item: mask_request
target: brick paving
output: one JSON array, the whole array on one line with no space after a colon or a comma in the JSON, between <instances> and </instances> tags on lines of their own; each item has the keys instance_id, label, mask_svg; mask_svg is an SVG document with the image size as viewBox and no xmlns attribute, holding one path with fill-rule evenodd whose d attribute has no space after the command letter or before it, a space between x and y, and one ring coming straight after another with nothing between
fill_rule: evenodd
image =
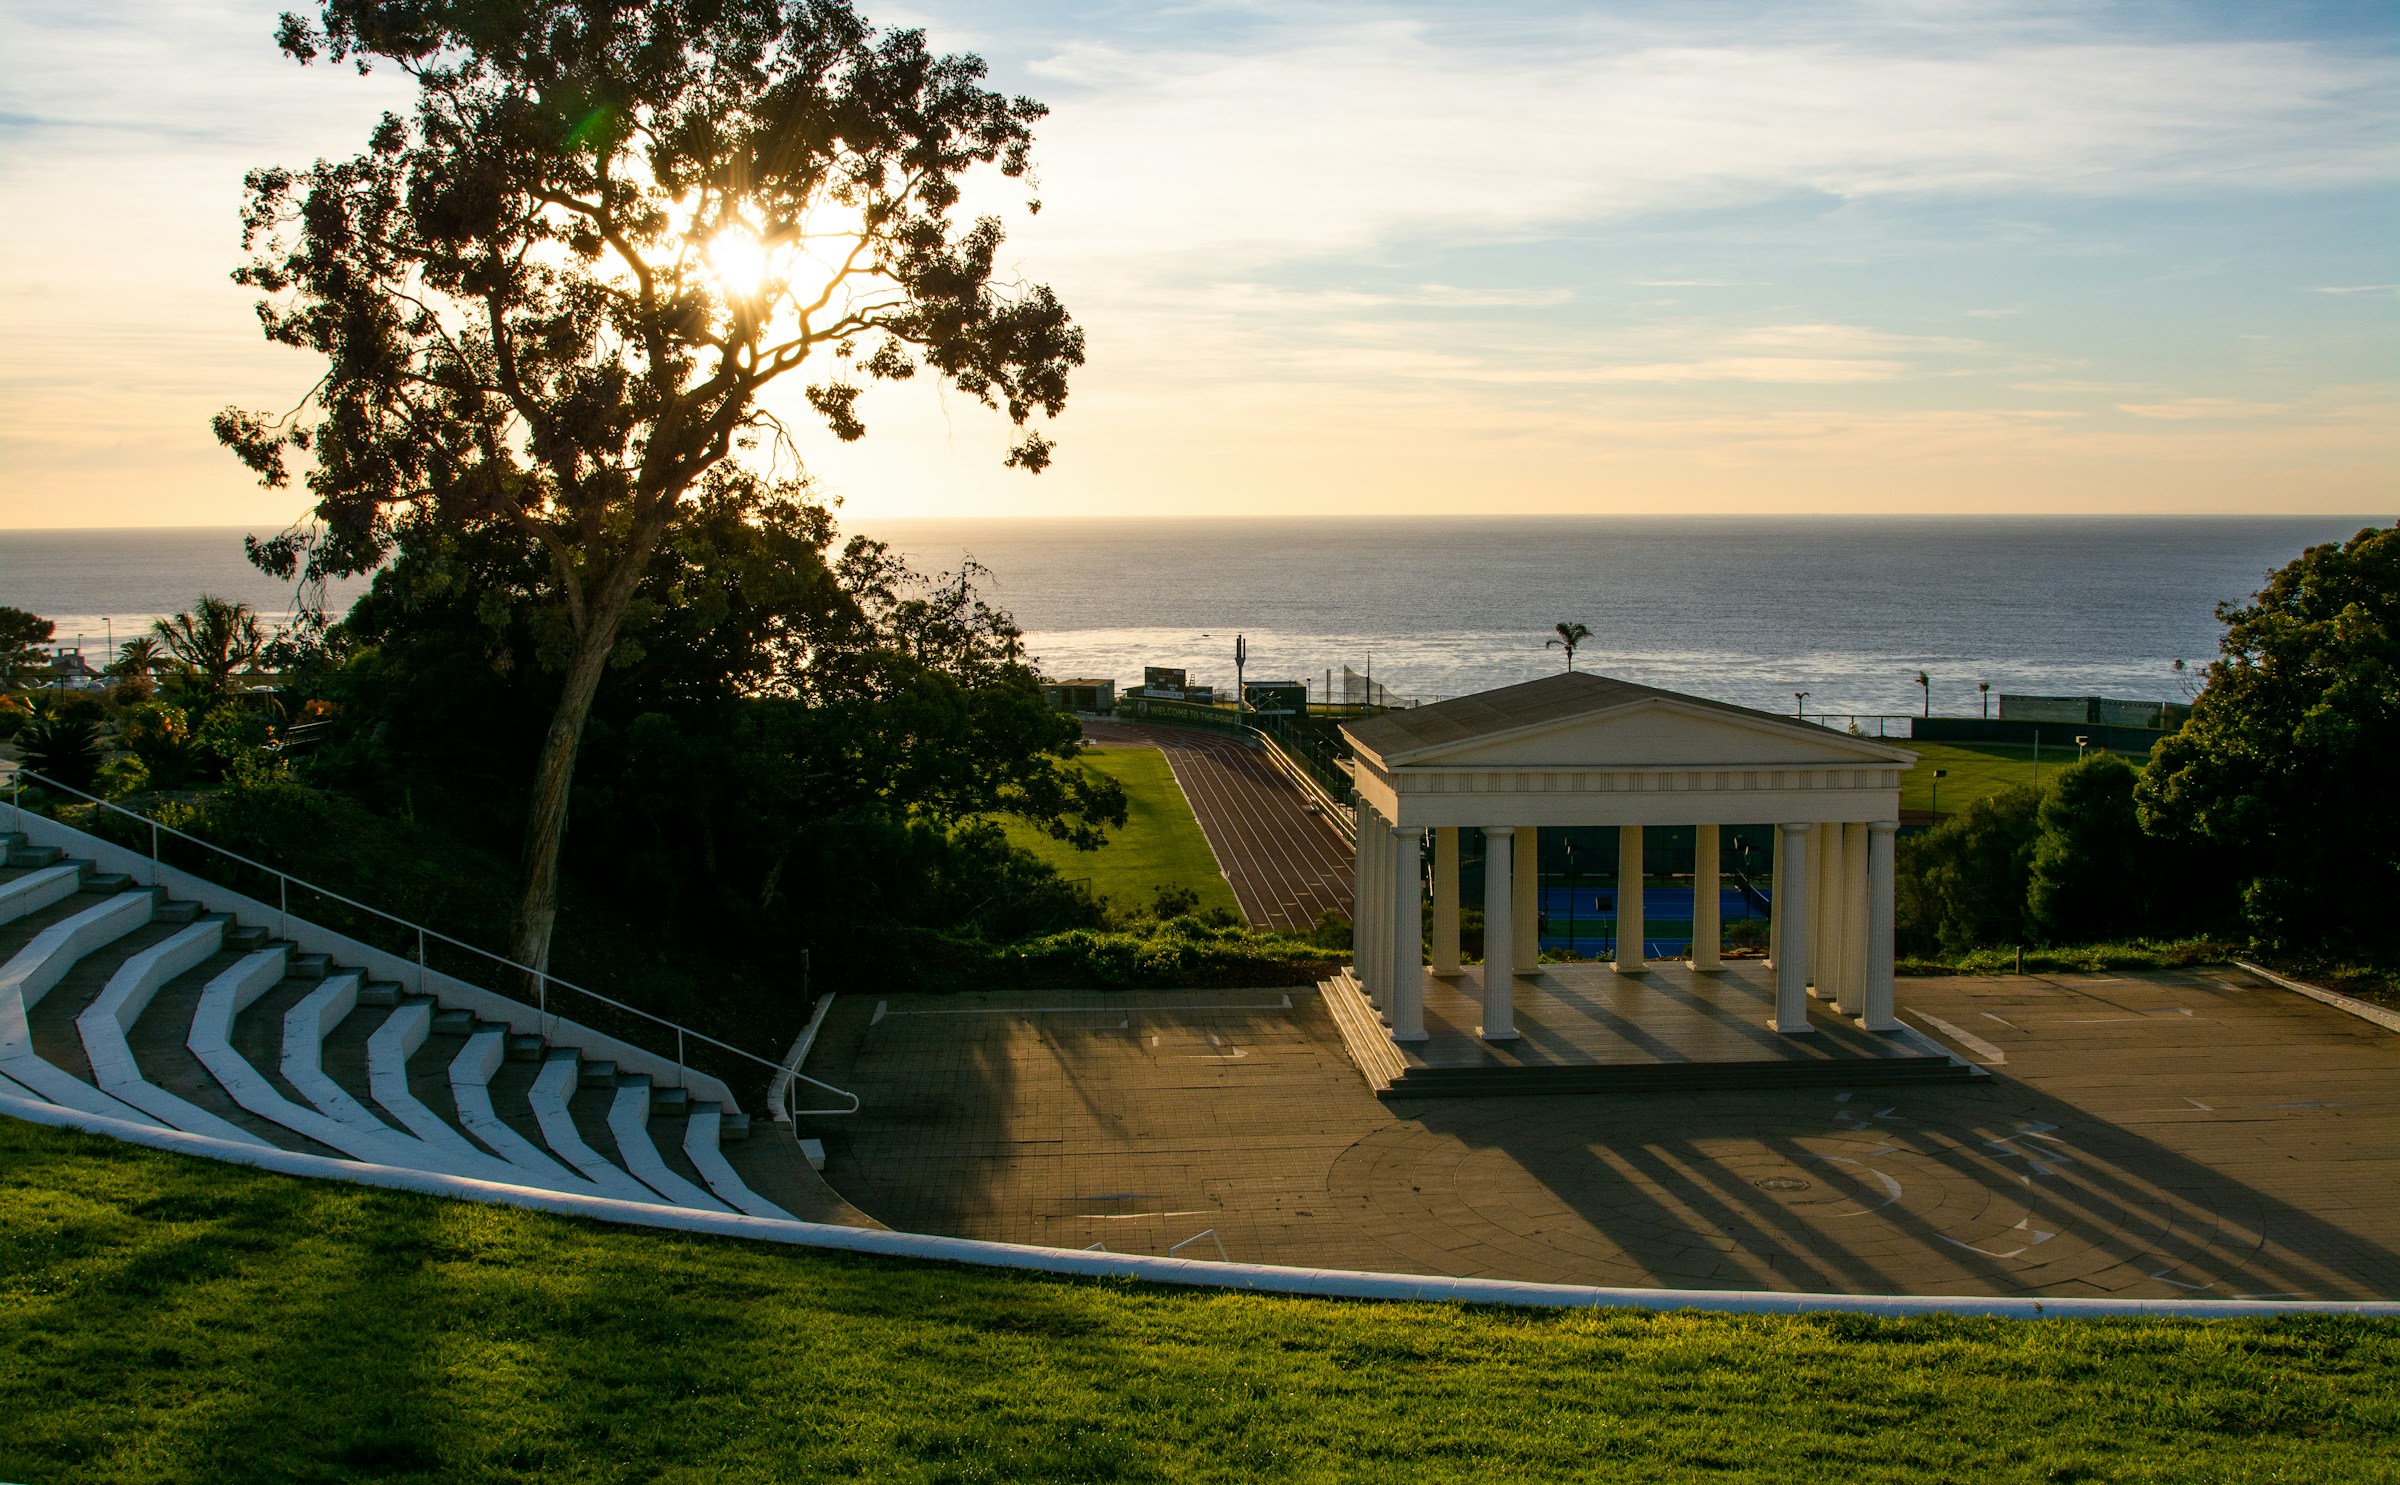
<instances>
[{"instance_id":1,"label":"brick paving","mask_svg":"<svg viewBox=\"0 0 2400 1485\"><path fill-rule=\"evenodd\" d=\"M1235 1260L1589 1283L1925 1293L2376 1298L2400 1297L2400 1037L2234 971L1902 980L1902 1017L1995 1075L1975 1083L1903 1088L1576 1095L1377 1102L1346 1055L1314 990L843 997L830 1016L810 1071L862 1094L864 1115L826 1123L830 1183L859 1208L899 1229L1154 1254L1212 1227Z\"/></svg>"},{"instance_id":2,"label":"brick paving","mask_svg":"<svg viewBox=\"0 0 2400 1485\"><path fill-rule=\"evenodd\" d=\"M1325 820L1310 812L1302 792L1258 751L1231 737L1197 730L1117 722L1086 721L1085 735L1100 747L1150 746L1162 750L1251 926L1308 931L1328 911L1347 921L1352 910L1352 850Z\"/></svg>"}]
</instances>

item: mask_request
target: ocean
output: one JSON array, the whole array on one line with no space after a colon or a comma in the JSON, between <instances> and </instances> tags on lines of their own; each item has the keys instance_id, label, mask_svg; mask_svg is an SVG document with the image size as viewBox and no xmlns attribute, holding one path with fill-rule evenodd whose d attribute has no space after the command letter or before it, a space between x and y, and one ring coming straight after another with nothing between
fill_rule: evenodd
<instances>
[{"instance_id":1,"label":"ocean","mask_svg":"<svg viewBox=\"0 0 2400 1485\"><path fill-rule=\"evenodd\" d=\"M2266 574L2311 544L2345 538L2382 518L1527 518L1119 521L1024 519L866 521L858 526L933 571L980 563L986 593L1016 617L1047 674L1139 681L1144 665L1184 667L1195 682L1231 683L1235 635L1247 640L1248 678L1308 680L1314 693L1349 666L1401 696L1427 701L1538 676L1563 664L1544 643L1561 620L1589 625L1577 667L1781 712L1804 690L1809 714L1914 714L1924 702L1914 676L1928 674L1936 713L1976 714L1981 681L2000 691L2180 700L2217 647L2216 604L2253 593ZM289 616L294 593L243 561L239 530L0 531L0 602L52 617L62 639L95 654L207 591L248 602L273 620Z\"/></svg>"}]
</instances>

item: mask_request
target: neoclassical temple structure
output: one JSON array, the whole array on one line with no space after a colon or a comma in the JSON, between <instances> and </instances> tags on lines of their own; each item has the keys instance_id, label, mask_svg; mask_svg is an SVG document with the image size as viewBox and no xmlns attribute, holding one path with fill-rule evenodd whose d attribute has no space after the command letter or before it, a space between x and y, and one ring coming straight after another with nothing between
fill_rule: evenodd
<instances>
[{"instance_id":1,"label":"neoclassical temple structure","mask_svg":"<svg viewBox=\"0 0 2400 1485\"><path fill-rule=\"evenodd\" d=\"M1495 1051L1518 1038L1518 981L1538 975L1537 831L1550 826L1618 828L1616 975L1672 969L1679 985L1726 975L1719 937L1720 830L1728 826L1774 826L1770 1008L1764 984L1747 1025L1798 1039L1815 1033L1810 1000L1849 1029L1909 1036L1894 1016L1894 859L1900 778L1916 759L1897 746L1727 704L1590 674L1570 673L1414 709L1392 712L1348 726L1358 804L1354 978L1394 1044L1425 1042L1427 986L1475 984L1481 1012L1474 1034ZM1690 959L1668 967L1644 959L1643 827L1695 826ZM1480 972L1461 970L1458 901L1462 836L1478 832L1484 845L1484 960ZM1432 853L1430 967L1424 963L1424 852Z\"/></svg>"}]
</instances>

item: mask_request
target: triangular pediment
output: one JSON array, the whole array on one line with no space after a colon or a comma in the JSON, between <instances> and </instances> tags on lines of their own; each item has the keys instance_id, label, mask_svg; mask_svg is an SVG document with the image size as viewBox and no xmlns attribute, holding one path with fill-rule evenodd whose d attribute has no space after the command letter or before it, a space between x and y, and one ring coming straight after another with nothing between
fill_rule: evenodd
<instances>
[{"instance_id":1,"label":"triangular pediment","mask_svg":"<svg viewBox=\"0 0 2400 1485\"><path fill-rule=\"evenodd\" d=\"M1914 763L1913 754L1891 744L1709 700L1589 675L1568 675L1373 719L1350 727L1354 745L1389 768L1435 767L1600 768L1813 766Z\"/></svg>"}]
</instances>

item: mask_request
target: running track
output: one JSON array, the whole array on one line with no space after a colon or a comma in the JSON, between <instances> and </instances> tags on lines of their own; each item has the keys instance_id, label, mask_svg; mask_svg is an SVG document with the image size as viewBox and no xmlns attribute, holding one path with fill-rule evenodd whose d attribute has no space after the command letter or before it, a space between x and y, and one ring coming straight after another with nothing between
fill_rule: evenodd
<instances>
[{"instance_id":1,"label":"running track","mask_svg":"<svg viewBox=\"0 0 2400 1485\"><path fill-rule=\"evenodd\" d=\"M1352 852L1328 822L1308 810L1304 794L1260 753L1231 737L1194 730L1109 721L1085 721L1086 738L1101 747L1150 746L1162 750L1250 924L1264 928L1309 930L1328 910L1347 920L1352 906Z\"/></svg>"}]
</instances>

